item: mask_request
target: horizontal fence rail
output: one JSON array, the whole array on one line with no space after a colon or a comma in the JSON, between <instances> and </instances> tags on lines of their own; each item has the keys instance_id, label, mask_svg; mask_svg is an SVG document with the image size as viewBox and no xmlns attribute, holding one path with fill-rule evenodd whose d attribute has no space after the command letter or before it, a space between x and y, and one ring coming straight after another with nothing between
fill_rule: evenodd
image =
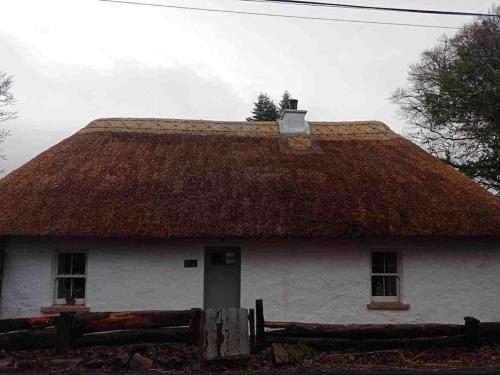
<instances>
[{"instance_id":1,"label":"horizontal fence rail","mask_svg":"<svg viewBox=\"0 0 500 375\"><path fill-rule=\"evenodd\" d=\"M311 346L319 350L343 350L347 349L364 350L409 349L415 349L435 347L469 347L500 342L500 322L482 322L472 317L464 317L464 325L454 324L339 324L308 323L296 322L266 321L264 317L263 300L256 300L256 347L261 350L267 346L274 344L303 344Z\"/></svg>"},{"instance_id":2,"label":"horizontal fence rail","mask_svg":"<svg viewBox=\"0 0 500 375\"><path fill-rule=\"evenodd\" d=\"M185 343L198 343L201 309L192 309L190 310L153 311L116 312L109 312L91 313L87 312L71 313L62 313L58 316L52 316L36 318L28 318L0 320L0 349L38 349L55 347L60 351L64 351L74 346L109 345L120 345L144 342Z\"/></svg>"}]
</instances>

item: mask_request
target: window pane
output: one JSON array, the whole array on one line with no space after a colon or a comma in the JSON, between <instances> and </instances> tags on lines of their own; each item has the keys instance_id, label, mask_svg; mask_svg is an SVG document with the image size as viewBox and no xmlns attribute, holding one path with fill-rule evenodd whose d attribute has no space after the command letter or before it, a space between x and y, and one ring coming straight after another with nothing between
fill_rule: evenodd
<instances>
[{"instance_id":1,"label":"window pane","mask_svg":"<svg viewBox=\"0 0 500 375\"><path fill-rule=\"evenodd\" d=\"M373 252L372 255L372 273L384 273L384 253L380 252Z\"/></svg>"},{"instance_id":2,"label":"window pane","mask_svg":"<svg viewBox=\"0 0 500 375\"><path fill-rule=\"evenodd\" d=\"M397 254L394 252L389 252L385 253L385 273L397 273Z\"/></svg>"},{"instance_id":3,"label":"window pane","mask_svg":"<svg viewBox=\"0 0 500 375\"><path fill-rule=\"evenodd\" d=\"M58 272L56 272L60 275L67 275L71 274L71 260L72 254L70 253L59 253L58 258Z\"/></svg>"},{"instance_id":4,"label":"window pane","mask_svg":"<svg viewBox=\"0 0 500 375\"><path fill-rule=\"evenodd\" d=\"M397 290L397 277L395 276L385 276L385 296L396 296L398 295Z\"/></svg>"},{"instance_id":5,"label":"window pane","mask_svg":"<svg viewBox=\"0 0 500 375\"><path fill-rule=\"evenodd\" d=\"M58 290L57 294L57 298L61 298L62 299L71 297L71 279L67 278L63 278L65 279L58 279L57 282Z\"/></svg>"},{"instance_id":6,"label":"window pane","mask_svg":"<svg viewBox=\"0 0 500 375\"><path fill-rule=\"evenodd\" d=\"M225 256L226 257L225 262L226 265L231 265L236 263L236 253L234 252L227 252Z\"/></svg>"},{"instance_id":7,"label":"window pane","mask_svg":"<svg viewBox=\"0 0 500 375\"><path fill-rule=\"evenodd\" d=\"M384 277L382 276L372 276L372 296L384 296Z\"/></svg>"},{"instance_id":8,"label":"window pane","mask_svg":"<svg viewBox=\"0 0 500 375\"><path fill-rule=\"evenodd\" d=\"M73 280L72 278L73 284L73 296L71 297L78 298L85 298L85 279L83 278L74 278Z\"/></svg>"},{"instance_id":9,"label":"window pane","mask_svg":"<svg viewBox=\"0 0 500 375\"><path fill-rule=\"evenodd\" d=\"M214 265L224 265L225 263L225 252L215 252L211 254L211 264Z\"/></svg>"},{"instance_id":10,"label":"window pane","mask_svg":"<svg viewBox=\"0 0 500 375\"><path fill-rule=\"evenodd\" d=\"M85 274L85 262L86 254L84 253L74 253L73 256L73 260L72 273L70 274Z\"/></svg>"}]
</instances>

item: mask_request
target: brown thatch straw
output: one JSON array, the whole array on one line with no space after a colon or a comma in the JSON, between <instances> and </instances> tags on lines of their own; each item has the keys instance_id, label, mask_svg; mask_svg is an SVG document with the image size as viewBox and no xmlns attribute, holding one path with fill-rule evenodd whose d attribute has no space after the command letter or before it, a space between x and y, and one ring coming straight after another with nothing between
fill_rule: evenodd
<instances>
[{"instance_id":1,"label":"brown thatch straw","mask_svg":"<svg viewBox=\"0 0 500 375\"><path fill-rule=\"evenodd\" d=\"M276 123L236 123L181 120L131 119L105 119L96 121L0 180L0 235L36 235L114 237L328 237L351 236L500 236L500 200L467 178L377 122L335 123L311 123L311 137L291 139L279 135Z\"/></svg>"}]
</instances>

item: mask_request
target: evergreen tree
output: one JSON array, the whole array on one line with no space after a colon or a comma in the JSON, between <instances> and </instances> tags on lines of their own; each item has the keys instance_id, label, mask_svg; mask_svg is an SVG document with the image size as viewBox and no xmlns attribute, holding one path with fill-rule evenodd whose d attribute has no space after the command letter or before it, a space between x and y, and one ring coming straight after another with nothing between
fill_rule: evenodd
<instances>
[{"instance_id":1,"label":"evergreen tree","mask_svg":"<svg viewBox=\"0 0 500 375\"><path fill-rule=\"evenodd\" d=\"M284 110L289 108L289 102L291 98L291 96L290 94L286 89L282 96L282 98L279 104L280 109L279 107L280 112L283 112Z\"/></svg>"},{"instance_id":2,"label":"evergreen tree","mask_svg":"<svg viewBox=\"0 0 500 375\"><path fill-rule=\"evenodd\" d=\"M254 103L254 107L252 111L253 116L247 118L247 121L275 121L279 116L279 112L274 102L270 99L268 95L264 93L260 93L257 99L257 102Z\"/></svg>"}]
</instances>

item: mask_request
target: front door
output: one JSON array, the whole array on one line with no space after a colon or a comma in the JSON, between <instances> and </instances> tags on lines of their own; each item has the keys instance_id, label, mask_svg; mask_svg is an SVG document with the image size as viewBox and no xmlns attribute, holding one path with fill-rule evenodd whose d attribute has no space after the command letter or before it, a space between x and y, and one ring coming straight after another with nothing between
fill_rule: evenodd
<instances>
[{"instance_id":1,"label":"front door","mask_svg":"<svg viewBox=\"0 0 500 375\"><path fill-rule=\"evenodd\" d=\"M241 260L241 251L239 247L205 247L204 302L204 309L210 308L214 309L240 307Z\"/></svg>"}]
</instances>

